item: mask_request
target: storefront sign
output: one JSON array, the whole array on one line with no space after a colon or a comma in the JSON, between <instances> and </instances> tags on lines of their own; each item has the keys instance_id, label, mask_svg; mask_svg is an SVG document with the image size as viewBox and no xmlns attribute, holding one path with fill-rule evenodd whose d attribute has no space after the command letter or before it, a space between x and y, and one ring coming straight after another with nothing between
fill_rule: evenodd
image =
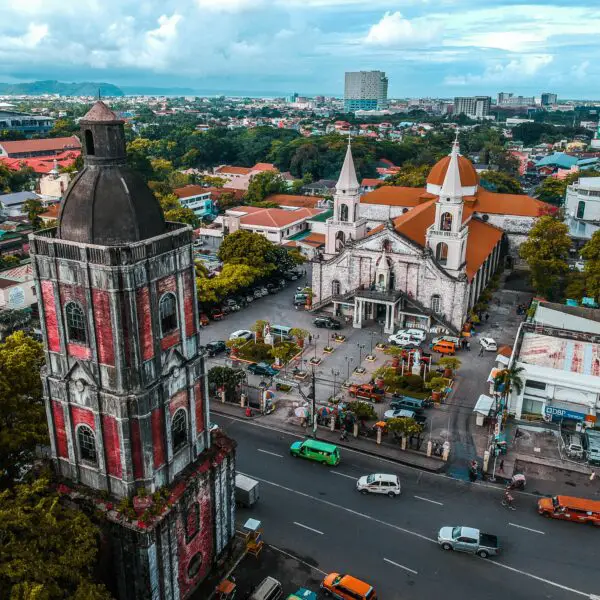
<instances>
[{"instance_id":1,"label":"storefront sign","mask_svg":"<svg viewBox=\"0 0 600 600\"><path fill-rule=\"evenodd\" d=\"M569 419L572 420L582 421L586 418L586 414L568 410L561 408L550 406L545 406L545 414L549 416L553 420Z\"/></svg>"}]
</instances>

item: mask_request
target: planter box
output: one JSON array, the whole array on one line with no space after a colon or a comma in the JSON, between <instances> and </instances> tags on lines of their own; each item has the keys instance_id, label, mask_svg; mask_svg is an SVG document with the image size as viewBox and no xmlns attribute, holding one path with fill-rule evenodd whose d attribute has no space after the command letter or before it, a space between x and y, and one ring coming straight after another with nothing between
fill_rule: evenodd
<instances>
[{"instance_id":1,"label":"planter box","mask_svg":"<svg viewBox=\"0 0 600 600\"><path fill-rule=\"evenodd\" d=\"M378 350L382 351L386 349L387 347L387 345L383 343L379 343L374 347Z\"/></svg>"},{"instance_id":2,"label":"planter box","mask_svg":"<svg viewBox=\"0 0 600 600\"><path fill-rule=\"evenodd\" d=\"M329 354L333 353L335 348L327 346L323 350L324 353Z\"/></svg>"},{"instance_id":3,"label":"planter box","mask_svg":"<svg viewBox=\"0 0 600 600\"><path fill-rule=\"evenodd\" d=\"M309 360L309 363L312 365L318 366L322 361L322 359L321 358L317 358L315 359L314 357Z\"/></svg>"},{"instance_id":4,"label":"planter box","mask_svg":"<svg viewBox=\"0 0 600 600\"><path fill-rule=\"evenodd\" d=\"M373 362L377 360L377 357L374 355L367 355L364 359L370 362Z\"/></svg>"},{"instance_id":5,"label":"planter box","mask_svg":"<svg viewBox=\"0 0 600 600\"><path fill-rule=\"evenodd\" d=\"M335 342L340 343L344 342L346 340L346 336L342 335L343 336L335 336L334 339Z\"/></svg>"},{"instance_id":6,"label":"planter box","mask_svg":"<svg viewBox=\"0 0 600 600\"><path fill-rule=\"evenodd\" d=\"M362 374L366 372L366 369L363 367L356 367L353 372L357 374Z\"/></svg>"}]
</instances>

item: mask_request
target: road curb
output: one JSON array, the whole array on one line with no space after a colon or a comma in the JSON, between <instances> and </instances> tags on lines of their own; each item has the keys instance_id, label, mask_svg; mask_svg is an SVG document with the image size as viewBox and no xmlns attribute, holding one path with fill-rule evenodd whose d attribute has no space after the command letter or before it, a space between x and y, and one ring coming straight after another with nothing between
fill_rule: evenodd
<instances>
[{"instance_id":1,"label":"road curb","mask_svg":"<svg viewBox=\"0 0 600 600\"><path fill-rule=\"evenodd\" d=\"M372 457L383 459L417 469L432 473L442 473L447 468L447 463L443 463L439 469L435 469L391 456L383 455L379 453L361 448L342 441L336 441L335 444L340 447L346 448ZM221 412L212 408L211 413L226 417L242 418L242 416L235 416L225 412ZM300 431L289 431L288 433L302 437L311 438L311 436L300 429ZM268 423L263 423L262 426L275 431L288 431L286 429L278 429L270 427ZM258 419L264 415L258 415L255 417L243 417L244 420L250 421Z\"/></svg>"}]
</instances>

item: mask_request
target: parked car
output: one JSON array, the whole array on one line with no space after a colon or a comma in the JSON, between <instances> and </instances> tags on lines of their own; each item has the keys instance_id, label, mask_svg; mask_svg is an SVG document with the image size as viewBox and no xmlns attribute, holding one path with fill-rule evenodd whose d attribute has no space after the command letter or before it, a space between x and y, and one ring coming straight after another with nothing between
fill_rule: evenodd
<instances>
[{"instance_id":1,"label":"parked car","mask_svg":"<svg viewBox=\"0 0 600 600\"><path fill-rule=\"evenodd\" d=\"M224 299L223 306L224 308L228 308L232 311L239 311L241 307L240 306L234 299L229 298L225 300Z\"/></svg>"},{"instance_id":2,"label":"parked car","mask_svg":"<svg viewBox=\"0 0 600 600\"><path fill-rule=\"evenodd\" d=\"M422 341L418 338L405 333L401 333L399 334L393 334L388 337L388 342L394 345L405 347L419 347Z\"/></svg>"},{"instance_id":3,"label":"parked car","mask_svg":"<svg viewBox=\"0 0 600 600\"><path fill-rule=\"evenodd\" d=\"M321 584L321 588L326 595L345 600L377 600L377 594L372 586L350 575L335 573L331 573L326 575Z\"/></svg>"},{"instance_id":4,"label":"parked car","mask_svg":"<svg viewBox=\"0 0 600 600\"><path fill-rule=\"evenodd\" d=\"M255 299L258 299L262 297L262 294L259 288L254 288L252 291L252 293Z\"/></svg>"},{"instance_id":5,"label":"parked car","mask_svg":"<svg viewBox=\"0 0 600 600\"><path fill-rule=\"evenodd\" d=\"M424 330L416 328L409 328L403 331L405 333L410 336L419 339L421 343L422 342L426 340L427 334Z\"/></svg>"},{"instance_id":6,"label":"parked car","mask_svg":"<svg viewBox=\"0 0 600 600\"><path fill-rule=\"evenodd\" d=\"M266 288L270 294L278 293L276 292L279 290L279 286L273 283L268 283L266 286Z\"/></svg>"},{"instance_id":7,"label":"parked car","mask_svg":"<svg viewBox=\"0 0 600 600\"><path fill-rule=\"evenodd\" d=\"M222 320L224 315L223 310L219 307L214 307L210 312L210 318L215 321Z\"/></svg>"},{"instance_id":8,"label":"parked car","mask_svg":"<svg viewBox=\"0 0 600 600\"><path fill-rule=\"evenodd\" d=\"M401 494L401 487L399 479L397 475L376 473L360 477L357 482L356 486L358 491L364 494L374 493L375 494L385 494L392 498Z\"/></svg>"},{"instance_id":9,"label":"parked car","mask_svg":"<svg viewBox=\"0 0 600 600\"><path fill-rule=\"evenodd\" d=\"M484 350L489 351L497 351L497 345L494 339L488 337L484 337L480 339L480 344L483 348Z\"/></svg>"},{"instance_id":10,"label":"parked car","mask_svg":"<svg viewBox=\"0 0 600 600\"><path fill-rule=\"evenodd\" d=\"M237 330L230 334L229 339L230 340L242 339L249 340L253 338L254 336L253 332L248 330Z\"/></svg>"},{"instance_id":11,"label":"parked car","mask_svg":"<svg viewBox=\"0 0 600 600\"><path fill-rule=\"evenodd\" d=\"M500 549L497 536L481 532L477 529L469 527L459 526L453 527L443 527L439 530L438 537L438 544L445 550L455 550L478 555L483 558L500 554Z\"/></svg>"},{"instance_id":12,"label":"parked car","mask_svg":"<svg viewBox=\"0 0 600 600\"><path fill-rule=\"evenodd\" d=\"M200 320L200 324L203 328L204 327L209 325L209 320L208 316L204 313L200 313L199 320Z\"/></svg>"},{"instance_id":13,"label":"parked car","mask_svg":"<svg viewBox=\"0 0 600 600\"><path fill-rule=\"evenodd\" d=\"M265 286L261 286L263 287L258 288L260 292L263 297L268 295L269 294L269 290Z\"/></svg>"},{"instance_id":14,"label":"parked car","mask_svg":"<svg viewBox=\"0 0 600 600\"><path fill-rule=\"evenodd\" d=\"M339 330L342 326L340 321L331 317L317 317L313 322L314 326L318 328L325 328L335 330Z\"/></svg>"},{"instance_id":15,"label":"parked car","mask_svg":"<svg viewBox=\"0 0 600 600\"><path fill-rule=\"evenodd\" d=\"M252 373L256 375L263 375L271 377L276 375L280 372L267 363L263 362L259 363L250 363L247 368Z\"/></svg>"},{"instance_id":16,"label":"parked car","mask_svg":"<svg viewBox=\"0 0 600 600\"><path fill-rule=\"evenodd\" d=\"M284 277L290 281L294 281L298 279L299 278L299 274L298 273L294 271L291 271L284 274Z\"/></svg>"},{"instance_id":17,"label":"parked car","mask_svg":"<svg viewBox=\"0 0 600 600\"><path fill-rule=\"evenodd\" d=\"M246 296L245 298L247 303L251 303L252 302L256 299L255 298L253 294L249 292Z\"/></svg>"},{"instance_id":18,"label":"parked car","mask_svg":"<svg viewBox=\"0 0 600 600\"><path fill-rule=\"evenodd\" d=\"M224 341L219 340L215 341L212 341L206 344L205 348L209 356L216 356L214 355L224 352L226 352L230 349L226 345Z\"/></svg>"},{"instance_id":19,"label":"parked car","mask_svg":"<svg viewBox=\"0 0 600 600\"><path fill-rule=\"evenodd\" d=\"M396 409L394 410L389 410L384 412L383 420L386 421L395 418L409 418L414 420L418 423L424 424L427 420L426 417L415 413L415 411L406 409Z\"/></svg>"},{"instance_id":20,"label":"parked car","mask_svg":"<svg viewBox=\"0 0 600 600\"><path fill-rule=\"evenodd\" d=\"M355 397L360 400L367 400L375 402L379 402L383 401L386 392L372 384L355 384L348 387L348 392L351 397Z\"/></svg>"}]
</instances>

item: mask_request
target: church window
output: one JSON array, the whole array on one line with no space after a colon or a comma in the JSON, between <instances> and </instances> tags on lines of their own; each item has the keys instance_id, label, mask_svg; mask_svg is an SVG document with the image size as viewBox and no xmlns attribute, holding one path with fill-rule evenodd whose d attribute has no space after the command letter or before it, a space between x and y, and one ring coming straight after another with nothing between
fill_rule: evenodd
<instances>
[{"instance_id":1,"label":"church window","mask_svg":"<svg viewBox=\"0 0 600 600\"><path fill-rule=\"evenodd\" d=\"M77 431L77 435L81 460L93 463L97 463L97 456L94 432L86 425L81 425Z\"/></svg>"},{"instance_id":2,"label":"church window","mask_svg":"<svg viewBox=\"0 0 600 600\"><path fill-rule=\"evenodd\" d=\"M447 263L448 251L448 244L442 242L437 245L436 250L436 259L440 265L444 265Z\"/></svg>"},{"instance_id":3,"label":"church window","mask_svg":"<svg viewBox=\"0 0 600 600\"><path fill-rule=\"evenodd\" d=\"M340 294L341 286L339 280L333 280L332 283L332 295L334 295L335 296Z\"/></svg>"},{"instance_id":4,"label":"church window","mask_svg":"<svg viewBox=\"0 0 600 600\"><path fill-rule=\"evenodd\" d=\"M202 555L199 551L198 553L194 554L191 559L188 565L187 571L188 579L192 579L199 573L202 563Z\"/></svg>"},{"instance_id":5,"label":"church window","mask_svg":"<svg viewBox=\"0 0 600 600\"><path fill-rule=\"evenodd\" d=\"M86 153L89 157L95 155L95 148L93 134L91 130L85 130L85 141Z\"/></svg>"},{"instance_id":6,"label":"church window","mask_svg":"<svg viewBox=\"0 0 600 600\"><path fill-rule=\"evenodd\" d=\"M389 252L391 251L391 243L389 239L387 239L383 241L382 246L382 250Z\"/></svg>"},{"instance_id":7,"label":"church window","mask_svg":"<svg viewBox=\"0 0 600 600\"><path fill-rule=\"evenodd\" d=\"M434 314L439 314L441 311L441 299L439 295L433 295L431 299L431 309Z\"/></svg>"},{"instance_id":8,"label":"church window","mask_svg":"<svg viewBox=\"0 0 600 600\"><path fill-rule=\"evenodd\" d=\"M444 231L451 231L452 227L452 217L451 213L445 212L441 217L441 230Z\"/></svg>"},{"instance_id":9,"label":"church window","mask_svg":"<svg viewBox=\"0 0 600 600\"><path fill-rule=\"evenodd\" d=\"M75 343L86 343L86 328L84 312L80 305L76 302L70 302L66 305L65 309L67 332L68 341Z\"/></svg>"},{"instance_id":10,"label":"church window","mask_svg":"<svg viewBox=\"0 0 600 600\"><path fill-rule=\"evenodd\" d=\"M173 452L177 452L181 448L187 443L187 418L185 410L181 408L176 411L173 417L171 429L172 433L172 438Z\"/></svg>"},{"instance_id":11,"label":"church window","mask_svg":"<svg viewBox=\"0 0 600 600\"><path fill-rule=\"evenodd\" d=\"M582 219L584 218L585 208L585 201L581 201L578 203L577 212L577 217L578 219Z\"/></svg>"},{"instance_id":12,"label":"church window","mask_svg":"<svg viewBox=\"0 0 600 600\"><path fill-rule=\"evenodd\" d=\"M339 210L339 220L342 221L348 221L348 206L345 204L341 204Z\"/></svg>"},{"instance_id":13,"label":"church window","mask_svg":"<svg viewBox=\"0 0 600 600\"><path fill-rule=\"evenodd\" d=\"M159 304L159 309L161 332L162 336L164 336L177 328L176 301L175 297L173 293L166 293L161 298Z\"/></svg>"}]
</instances>

